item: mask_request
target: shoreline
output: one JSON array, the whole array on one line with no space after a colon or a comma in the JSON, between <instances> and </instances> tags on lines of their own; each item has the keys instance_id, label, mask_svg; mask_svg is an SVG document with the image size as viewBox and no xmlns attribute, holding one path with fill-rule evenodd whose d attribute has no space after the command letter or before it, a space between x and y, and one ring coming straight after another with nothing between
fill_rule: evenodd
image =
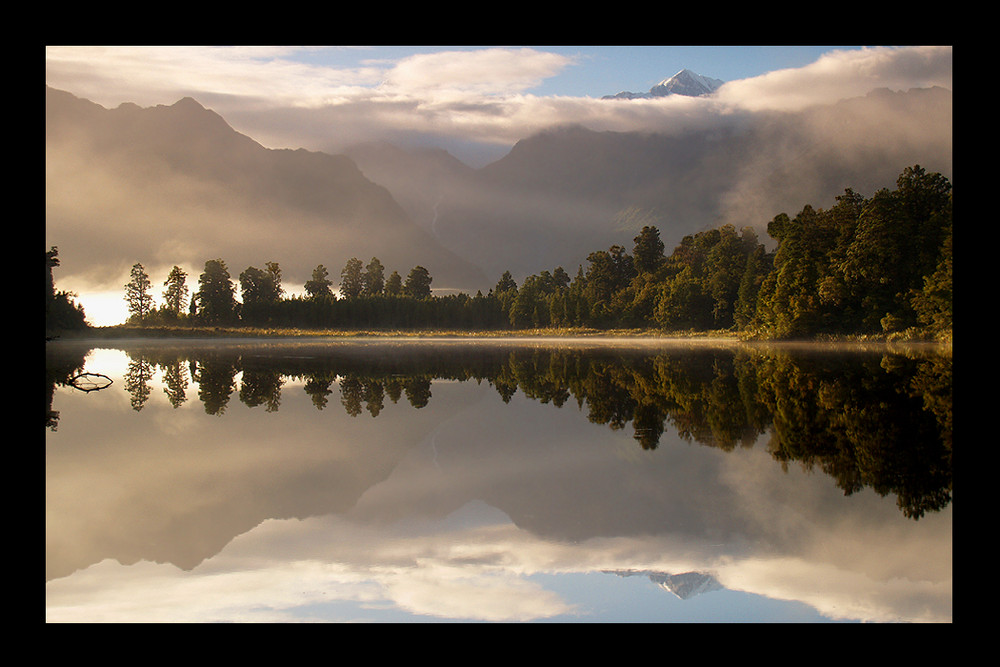
<instances>
[{"instance_id":1,"label":"shoreline","mask_svg":"<svg viewBox=\"0 0 1000 667\"><path fill-rule=\"evenodd\" d=\"M952 352L952 339L942 340L880 336L819 336L808 339L762 339L741 337L740 333L731 331L714 331L635 329L555 328L510 330L440 330L314 329L223 327L140 327L120 325L108 327L95 327L84 330L60 332L45 342L104 342L130 340L179 342L202 340L315 342L324 341L424 341L429 342L468 341L549 341L554 343L578 341L601 342L631 342L666 343L673 342L753 346L853 347L894 345L935 347Z\"/></svg>"}]
</instances>

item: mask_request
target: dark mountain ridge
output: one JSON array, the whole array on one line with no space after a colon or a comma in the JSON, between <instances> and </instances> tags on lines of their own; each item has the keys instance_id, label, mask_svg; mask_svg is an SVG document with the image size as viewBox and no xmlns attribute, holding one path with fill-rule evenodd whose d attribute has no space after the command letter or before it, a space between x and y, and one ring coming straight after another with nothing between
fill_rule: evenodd
<instances>
[{"instance_id":1,"label":"dark mountain ridge","mask_svg":"<svg viewBox=\"0 0 1000 667\"><path fill-rule=\"evenodd\" d=\"M304 150L268 149L232 129L220 116L187 97L172 105L144 109L129 103L110 110L64 92L46 88L47 235L52 244L72 249L62 255L67 273L82 269L75 262L101 262L109 272L134 263L191 264L198 267L208 259L223 258L234 276L248 265L262 266L266 261L279 261L286 278L286 289L300 287L317 264L324 264L335 279L348 259L355 256L365 262L377 256L389 272L397 269L403 277L417 264L429 269L437 287L460 286L484 281L481 271L449 251L413 223L386 188L367 179L349 157ZM135 218L142 220L141 234L136 233Z\"/></svg>"}]
</instances>

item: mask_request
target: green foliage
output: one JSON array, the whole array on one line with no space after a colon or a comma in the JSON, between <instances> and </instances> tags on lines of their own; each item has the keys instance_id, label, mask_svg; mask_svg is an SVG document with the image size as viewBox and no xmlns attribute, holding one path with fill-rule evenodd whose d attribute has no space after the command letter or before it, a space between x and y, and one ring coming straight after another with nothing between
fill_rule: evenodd
<instances>
[{"instance_id":1,"label":"green foliage","mask_svg":"<svg viewBox=\"0 0 1000 667\"><path fill-rule=\"evenodd\" d=\"M634 239L634 247L633 251L636 270L641 273L653 273L665 262L664 251L664 245L656 228L651 226L644 226L639 234Z\"/></svg>"},{"instance_id":2,"label":"green foliage","mask_svg":"<svg viewBox=\"0 0 1000 667\"><path fill-rule=\"evenodd\" d=\"M773 337L811 336L822 333L889 334L906 331L938 336L947 335L951 326L950 232L951 228L951 185L939 174L928 174L917 165L902 172L895 191L881 190L867 201L849 189L827 212L807 206L792 220L782 213L768 227L769 234L779 242L771 271L761 286L755 323L757 330Z\"/></svg>"},{"instance_id":3,"label":"green foliage","mask_svg":"<svg viewBox=\"0 0 1000 667\"><path fill-rule=\"evenodd\" d=\"M65 330L77 330L86 328L88 325L83 307L74 301L75 295L69 292L56 290L53 268L59 266L57 246L53 246L46 253L46 266L47 278L45 308L45 326L47 334Z\"/></svg>"},{"instance_id":4,"label":"green foliage","mask_svg":"<svg viewBox=\"0 0 1000 667\"><path fill-rule=\"evenodd\" d=\"M422 266L413 267L404 281L395 269L386 279L384 265L374 256L367 265L352 257L341 272L340 299L334 297L326 268L319 264L305 284L306 297L284 298L279 265L270 261L264 270L249 266L240 276L243 306L235 302L233 285L223 260L207 261L198 292L192 297L190 323L245 324L308 328L457 328L485 330L554 327L658 328L665 330L729 330L747 337L786 338L831 335L902 335L950 338L952 327L952 187L945 178L916 166L904 169L894 190L881 189L868 200L848 188L828 210L807 205L793 217L780 212L766 226L775 248L769 252L749 226L739 231L729 224L684 237L667 257L657 228L646 223L635 237L632 255L621 244L590 253L573 278L561 267L524 277L520 286L506 270L488 294L433 296L431 273ZM135 316L146 321L179 321L186 293L183 272L175 266L166 283L164 308L154 310L146 292L149 283L140 264L135 265L127 296ZM56 295L50 269L58 264L54 247L48 254L47 323L57 310L71 321L84 321L65 295Z\"/></svg>"},{"instance_id":5,"label":"green foliage","mask_svg":"<svg viewBox=\"0 0 1000 667\"><path fill-rule=\"evenodd\" d=\"M924 277L924 283L922 289L913 295L911 303L921 325L932 334L938 337L950 337L953 324L952 255L952 243L951 226L949 221L947 235L943 242L937 266L933 274Z\"/></svg>"},{"instance_id":6,"label":"green foliage","mask_svg":"<svg viewBox=\"0 0 1000 667\"><path fill-rule=\"evenodd\" d=\"M509 270L506 270L502 275L495 287L493 291L496 294L507 292L517 292L517 284L513 279Z\"/></svg>"},{"instance_id":7,"label":"green foliage","mask_svg":"<svg viewBox=\"0 0 1000 667\"><path fill-rule=\"evenodd\" d=\"M394 270L389 276L385 283L383 290L386 295L391 296L398 296L402 294L402 279L399 273Z\"/></svg>"},{"instance_id":8,"label":"green foliage","mask_svg":"<svg viewBox=\"0 0 1000 667\"><path fill-rule=\"evenodd\" d=\"M206 260L205 268L199 279L199 289L194 298L196 305L197 320L214 325L235 323L238 319L238 306L235 296L236 289L231 279L226 263L222 259Z\"/></svg>"}]
</instances>

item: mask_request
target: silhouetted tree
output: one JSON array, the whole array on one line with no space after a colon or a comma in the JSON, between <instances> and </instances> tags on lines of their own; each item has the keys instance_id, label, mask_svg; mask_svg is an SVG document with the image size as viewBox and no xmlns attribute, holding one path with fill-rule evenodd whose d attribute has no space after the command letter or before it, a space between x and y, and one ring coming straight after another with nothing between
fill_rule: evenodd
<instances>
[{"instance_id":1,"label":"silhouetted tree","mask_svg":"<svg viewBox=\"0 0 1000 667\"><path fill-rule=\"evenodd\" d=\"M402 294L402 279L399 273L394 270L387 279L384 288L384 294L391 296L398 296Z\"/></svg>"},{"instance_id":2,"label":"silhouetted tree","mask_svg":"<svg viewBox=\"0 0 1000 667\"><path fill-rule=\"evenodd\" d=\"M384 268L380 261L374 256L371 261L366 267L363 277L363 281L362 294L366 296L377 296L382 294L385 282L384 275Z\"/></svg>"},{"instance_id":3,"label":"silhouetted tree","mask_svg":"<svg viewBox=\"0 0 1000 667\"><path fill-rule=\"evenodd\" d=\"M363 277L363 264L359 259L355 258L349 259L341 273L341 280L339 290L341 297L347 299L352 299L358 297L361 293L364 286Z\"/></svg>"},{"instance_id":4,"label":"silhouetted tree","mask_svg":"<svg viewBox=\"0 0 1000 667\"><path fill-rule=\"evenodd\" d=\"M430 286L433 281L427 269L418 265L412 269L408 275L403 287L403 291L404 295L416 298L423 298L431 296Z\"/></svg>"},{"instance_id":5,"label":"silhouetted tree","mask_svg":"<svg viewBox=\"0 0 1000 667\"><path fill-rule=\"evenodd\" d=\"M321 264L314 269L310 280L305 283L304 289L311 299L323 296L332 296L332 289L331 291L332 282L328 277L328 270Z\"/></svg>"},{"instance_id":6,"label":"silhouetted tree","mask_svg":"<svg viewBox=\"0 0 1000 667\"><path fill-rule=\"evenodd\" d=\"M187 274L179 267L175 265L170 272L166 280L163 284L166 288L163 294L164 303L163 310L175 318L177 318L185 308L189 292L186 283Z\"/></svg>"},{"instance_id":7,"label":"silhouetted tree","mask_svg":"<svg viewBox=\"0 0 1000 667\"><path fill-rule=\"evenodd\" d=\"M139 323L143 323L153 307L152 297L149 293L151 282L141 263L137 263L132 267L130 280L125 286L125 299L131 319Z\"/></svg>"},{"instance_id":8,"label":"silhouetted tree","mask_svg":"<svg viewBox=\"0 0 1000 667\"><path fill-rule=\"evenodd\" d=\"M266 271L252 266L241 273L239 277L243 302L242 316L245 323L256 324L263 324L271 321L275 313L275 306L279 301L283 291L280 285L280 269L277 263L268 262Z\"/></svg>"},{"instance_id":9,"label":"silhouetted tree","mask_svg":"<svg viewBox=\"0 0 1000 667\"><path fill-rule=\"evenodd\" d=\"M197 303L198 317L203 321L214 324L233 324L237 318L237 303L235 297L236 288L232 281L225 262L220 259L206 261L204 270L199 279L199 289L194 299Z\"/></svg>"},{"instance_id":10,"label":"silhouetted tree","mask_svg":"<svg viewBox=\"0 0 1000 667\"><path fill-rule=\"evenodd\" d=\"M251 266L244 271L239 276L242 298L244 306L272 304L279 300L281 292L280 285L275 283L275 274L271 271L267 271Z\"/></svg>"},{"instance_id":11,"label":"silhouetted tree","mask_svg":"<svg viewBox=\"0 0 1000 667\"><path fill-rule=\"evenodd\" d=\"M86 318L82 306L74 303L72 293L56 290L53 272L54 267L59 266L57 246L52 246L50 250L46 252L46 262L47 280L45 302L45 324L47 333L62 330L82 329L87 327Z\"/></svg>"}]
</instances>

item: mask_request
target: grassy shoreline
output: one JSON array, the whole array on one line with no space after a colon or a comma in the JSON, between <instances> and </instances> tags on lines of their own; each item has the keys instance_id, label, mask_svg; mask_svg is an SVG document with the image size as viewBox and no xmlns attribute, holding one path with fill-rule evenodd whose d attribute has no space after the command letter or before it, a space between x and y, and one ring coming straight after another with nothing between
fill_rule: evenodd
<instances>
[{"instance_id":1,"label":"grassy shoreline","mask_svg":"<svg viewBox=\"0 0 1000 667\"><path fill-rule=\"evenodd\" d=\"M555 338L570 337L673 338L722 338L738 340L737 333L724 331L679 331L669 332L647 329L542 328L536 329L496 330L395 329L315 329L236 327L180 327L158 326L143 327L123 325L104 327L93 327L85 330L57 332L56 337L64 339L166 338L399 338L493 338L538 337Z\"/></svg>"},{"instance_id":2,"label":"grassy shoreline","mask_svg":"<svg viewBox=\"0 0 1000 667\"><path fill-rule=\"evenodd\" d=\"M698 331L694 330L624 329L568 328L550 328L503 330L383 329L314 329L235 327L189 327L116 325L105 327L91 327L84 330L56 332L50 339L67 340L167 339L237 338L242 339L306 339L325 338L329 339L378 338L442 339L465 338L469 339L540 338L558 339L579 338L599 338L725 341L736 343L856 343L861 344L884 343L926 343L952 348L952 339L934 340L918 337L880 336L823 336L795 341L783 340L750 339L738 332L720 330Z\"/></svg>"}]
</instances>

